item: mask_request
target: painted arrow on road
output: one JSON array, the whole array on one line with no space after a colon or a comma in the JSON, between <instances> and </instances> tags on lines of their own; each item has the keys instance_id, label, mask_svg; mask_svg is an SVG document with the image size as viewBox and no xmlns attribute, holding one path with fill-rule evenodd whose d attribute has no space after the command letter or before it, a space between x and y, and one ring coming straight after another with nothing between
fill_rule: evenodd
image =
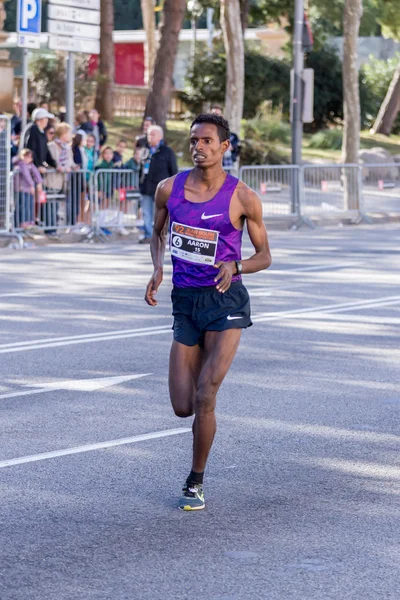
<instances>
[{"instance_id":1,"label":"painted arrow on road","mask_svg":"<svg viewBox=\"0 0 400 600\"><path fill-rule=\"evenodd\" d=\"M0 395L0 400L10 398L37 394L60 390L90 392L105 388L151 375L151 373L146 373L142 374L128 375L122 376L104 377L91 379L73 380L68 380L64 381L38 384L31 384L28 386L34 388L38 387L40 389L32 389L24 391L14 392Z\"/></svg>"}]
</instances>

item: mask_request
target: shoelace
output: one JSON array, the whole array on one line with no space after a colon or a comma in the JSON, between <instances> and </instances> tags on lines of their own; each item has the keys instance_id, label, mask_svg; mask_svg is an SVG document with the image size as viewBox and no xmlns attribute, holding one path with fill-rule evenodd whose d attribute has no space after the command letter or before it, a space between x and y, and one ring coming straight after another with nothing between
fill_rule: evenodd
<instances>
[{"instance_id":1,"label":"shoelace","mask_svg":"<svg viewBox=\"0 0 400 600\"><path fill-rule=\"evenodd\" d=\"M189 487L185 486L183 489L184 495L188 497L195 498L197 493L198 493L198 489L195 487Z\"/></svg>"}]
</instances>

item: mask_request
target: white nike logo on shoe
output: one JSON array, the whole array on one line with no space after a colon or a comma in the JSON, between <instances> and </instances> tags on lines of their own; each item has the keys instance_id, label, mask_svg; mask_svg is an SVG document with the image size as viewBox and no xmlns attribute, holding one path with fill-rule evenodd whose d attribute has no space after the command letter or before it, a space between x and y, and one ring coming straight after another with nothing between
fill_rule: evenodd
<instances>
[{"instance_id":1,"label":"white nike logo on shoe","mask_svg":"<svg viewBox=\"0 0 400 600\"><path fill-rule=\"evenodd\" d=\"M227 315L227 320L243 319L243 317L241 316L233 316L229 315L228 317Z\"/></svg>"},{"instance_id":2,"label":"white nike logo on shoe","mask_svg":"<svg viewBox=\"0 0 400 600\"><path fill-rule=\"evenodd\" d=\"M223 216L222 212L221 214L207 215L206 216L204 212L203 213L201 216L201 219L204 220L221 216Z\"/></svg>"}]
</instances>

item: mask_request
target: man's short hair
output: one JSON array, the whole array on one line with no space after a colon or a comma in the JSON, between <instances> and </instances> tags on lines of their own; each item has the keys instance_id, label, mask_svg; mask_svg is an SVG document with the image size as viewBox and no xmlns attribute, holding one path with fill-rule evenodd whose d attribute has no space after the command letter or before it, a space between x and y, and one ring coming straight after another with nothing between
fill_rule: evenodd
<instances>
[{"instance_id":1,"label":"man's short hair","mask_svg":"<svg viewBox=\"0 0 400 600\"><path fill-rule=\"evenodd\" d=\"M218 135L221 142L229 140L231 134L229 125L228 121L221 116L215 114L209 113L204 113L198 115L194 120L191 125L191 129L198 124L208 124L215 125L218 131Z\"/></svg>"}]
</instances>

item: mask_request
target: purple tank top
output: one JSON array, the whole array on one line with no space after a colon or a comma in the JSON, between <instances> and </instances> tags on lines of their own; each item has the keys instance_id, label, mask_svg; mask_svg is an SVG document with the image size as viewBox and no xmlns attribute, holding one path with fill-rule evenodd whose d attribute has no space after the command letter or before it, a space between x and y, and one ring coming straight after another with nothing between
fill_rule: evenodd
<instances>
[{"instance_id":1,"label":"purple tank top","mask_svg":"<svg viewBox=\"0 0 400 600\"><path fill-rule=\"evenodd\" d=\"M213 265L219 261L227 262L241 259L241 247L243 231L235 229L230 220L229 209L232 196L238 184L238 179L228 174L221 188L213 198L206 202L197 203L186 200L184 190L184 185L191 171L186 171L177 175L174 181L173 188L167 204L170 217L170 245L173 268L173 285L180 288L193 287L216 286L214 280L218 272ZM234 276L232 281L240 280L241 276Z\"/></svg>"}]
</instances>

